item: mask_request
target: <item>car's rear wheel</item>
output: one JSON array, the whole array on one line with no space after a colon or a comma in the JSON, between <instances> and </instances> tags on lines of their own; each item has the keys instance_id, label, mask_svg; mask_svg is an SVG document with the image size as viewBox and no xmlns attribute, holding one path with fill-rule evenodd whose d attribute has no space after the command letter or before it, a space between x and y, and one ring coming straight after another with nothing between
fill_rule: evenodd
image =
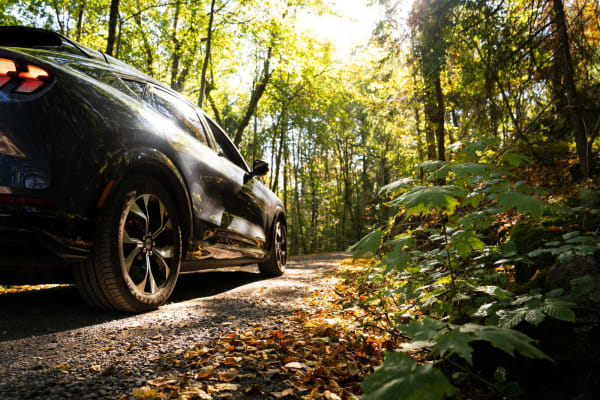
<instances>
[{"instance_id":1,"label":"car's rear wheel","mask_svg":"<svg viewBox=\"0 0 600 400\"><path fill-rule=\"evenodd\" d=\"M172 292L178 277L180 267L182 247L181 230L176 208L167 190L158 182L146 176L140 175L132 175L124 180L116 190L105 207L101 220L92 254L89 260L75 267L73 271L76 283L85 300L90 304L97 307L134 312L151 310L165 303Z\"/></svg>"},{"instance_id":2,"label":"car's rear wheel","mask_svg":"<svg viewBox=\"0 0 600 400\"><path fill-rule=\"evenodd\" d=\"M263 263L258 264L261 273L266 276L280 276L285 272L287 260L287 231L286 226L279 218L275 223L273 230L271 248L271 253L269 259Z\"/></svg>"}]
</instances>

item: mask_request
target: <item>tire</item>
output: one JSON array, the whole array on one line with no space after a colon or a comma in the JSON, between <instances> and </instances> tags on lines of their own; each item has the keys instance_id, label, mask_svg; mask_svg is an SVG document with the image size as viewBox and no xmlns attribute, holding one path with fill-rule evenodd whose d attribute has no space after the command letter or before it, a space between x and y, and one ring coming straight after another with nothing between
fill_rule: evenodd
<instances>
[{"instance_id":1,"label":"tire","mask_svg":"<svg viewBox=\"0 0 600 400\"><path fill-rule=\"evenodd\" d=\"M135 174L125 178L112 195L104 208L98 228L94 247L91 256L87 261L73 267L73 274L78 288L85 301L94 307L131 312L142 312L154 309L165 303L174 289L179 273L182 255L181 229L176 207L168 191L158 182L149 177Z\"/></svg>"},{"instance_id":2,"label":"tire","mask_svg":"<svg viewBox=\"0 0 600 400\"><path fill-rule=\"evenodd\" d=\"M277 219L274 225L273 230L271 248L271 253L267 261L258 264L260 273L266 276L274 277L283 275L286 269L287 255L287 229L285 224L279 219Z\"/></svg>"}]
</instances>

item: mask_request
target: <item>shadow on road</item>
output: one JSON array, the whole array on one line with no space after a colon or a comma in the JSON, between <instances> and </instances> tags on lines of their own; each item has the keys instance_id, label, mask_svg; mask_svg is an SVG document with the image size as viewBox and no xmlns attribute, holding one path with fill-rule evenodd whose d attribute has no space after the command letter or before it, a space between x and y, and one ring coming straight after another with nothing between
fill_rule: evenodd
<instances>
[{"instance_id":1,"label":"shadow on road","mask_svg":"<svg viewBox=\"0 0 600 400\"><path fill-rule=\"evenodd\" d=\"M131 314L93 309L84 302L74 286L64 286L16 293L0 294L0 342L65 331L131 317ZM170 299L169 303L181 302L192 299L213 296L259 280L267 279L256 272L223 270L209 271L181 275Z\"/></svg>"}]
</instances>

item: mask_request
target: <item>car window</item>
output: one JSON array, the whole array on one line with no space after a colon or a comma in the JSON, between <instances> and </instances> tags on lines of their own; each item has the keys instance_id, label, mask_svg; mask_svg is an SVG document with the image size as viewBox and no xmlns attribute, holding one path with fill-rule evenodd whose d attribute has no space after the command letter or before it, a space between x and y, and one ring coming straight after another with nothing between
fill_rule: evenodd
<instances>
[{"instance_id":1,"label":"car window","mask_svg":"<svg viewBox=\"0 0 600 400\"><path fill-rule=\"evenodd\" d=\"M141 99L144 99L145 83L136 80L132 80L124 78L122 78L122 80L126 85L135 95Z\"/></svg>"},{"instance_id":2,"label":"car window","mask_svg":"<svg viewBox=\"0 0 600 400\"><path fill-rule=\"evenodd\" d=\"M152 87L150 101L153 107L159 112L169 119L175 122L185 131L199 140L206 145L208 144L203 126L193 106L189 105L184 101L169 93L158 88Z\"/></svg>"},{"instance_id":3,"label":"car window","mask_svg":"<svg viewBox=\"0 0 600 400\"><path fill-rule=\"evenodd\" d=\"M227 136L223 130L213 121L205 115L204 117L207 122L217 147L217 152L224 157L244 170L249 172L249 169L243 158L235 146Z\"/></svg>"}]
</instances>

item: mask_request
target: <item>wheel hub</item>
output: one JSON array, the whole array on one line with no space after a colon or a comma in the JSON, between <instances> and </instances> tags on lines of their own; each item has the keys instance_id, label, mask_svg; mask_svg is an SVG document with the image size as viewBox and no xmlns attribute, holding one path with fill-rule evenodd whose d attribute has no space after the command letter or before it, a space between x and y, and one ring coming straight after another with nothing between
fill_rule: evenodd
<instances>
[{"instance_id":1,"label":"wheel hub","mask_svg":"<svg viewBox=\"0 0 600 400\"><path fill-rule=\"evenodd\" d=\"M135 198L127 212L127 218L123 228L121 245L123 253L125 273L137 291L145 295L156 293L166 286L171 274L172 262L174 254L174 247L173 226L164 204L157 196L149 194L143 194Z\"/></svg>"}]
</instances>

